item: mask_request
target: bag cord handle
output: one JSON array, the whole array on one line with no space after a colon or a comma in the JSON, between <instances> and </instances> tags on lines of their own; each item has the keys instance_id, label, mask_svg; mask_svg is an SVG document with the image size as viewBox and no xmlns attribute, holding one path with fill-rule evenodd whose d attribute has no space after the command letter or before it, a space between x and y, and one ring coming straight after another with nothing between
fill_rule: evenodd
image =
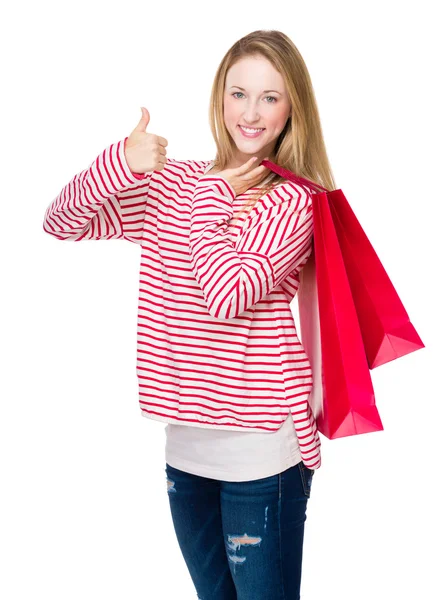
<instances>
[{"instance_id":1,"label":"bag cord handle","mask_svg":"<svg viewBox=\"0 0 433 600\"><path fill-rule=\"evenodd\" d=\"M297 175L294 173L266 159L261 161L261 165L265 166L279 175L285 178L301 185L305 185L310 188L313 188L316 192L319 190L326 192L330 192L328 189L312 181Z\"/></svg>"}]
</instances>

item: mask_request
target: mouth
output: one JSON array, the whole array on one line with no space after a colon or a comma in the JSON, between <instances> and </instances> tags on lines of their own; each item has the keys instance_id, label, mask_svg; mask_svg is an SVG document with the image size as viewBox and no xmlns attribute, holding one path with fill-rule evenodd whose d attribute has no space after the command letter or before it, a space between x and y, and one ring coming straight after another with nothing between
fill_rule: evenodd
<instances>
[{"instance_id":1,"label":"mouth","mask_svg":"<svg viewBox=\"0 0 433 600\"><path fill-rule=\"evenodd\" d=\"M238 127L242 135L247 138L256 138L260 136L265 130L265 128L260 128L258 131L256 128L245 130L242 126L238 125Z\"/></svg>"}]
</instances>

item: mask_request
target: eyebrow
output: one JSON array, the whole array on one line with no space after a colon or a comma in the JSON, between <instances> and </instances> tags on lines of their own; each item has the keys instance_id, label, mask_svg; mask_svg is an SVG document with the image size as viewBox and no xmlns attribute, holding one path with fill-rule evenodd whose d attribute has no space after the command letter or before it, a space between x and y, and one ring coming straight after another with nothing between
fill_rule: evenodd
<instances>
[{"instance_id":1,"label":"eyebrow","mask_svg":"<svg viewBox=\"0 0 433 600\"><path fill-rule=\"evenodd\" d=\"M263 93L266 93L273 92L277 93L281 95L281 93L279 91L275 90L264 90ZM235 87L243 91L247 91L245 89L239 86L232 86L228 89L231 89Z\"/></svg>"}]
</instances>

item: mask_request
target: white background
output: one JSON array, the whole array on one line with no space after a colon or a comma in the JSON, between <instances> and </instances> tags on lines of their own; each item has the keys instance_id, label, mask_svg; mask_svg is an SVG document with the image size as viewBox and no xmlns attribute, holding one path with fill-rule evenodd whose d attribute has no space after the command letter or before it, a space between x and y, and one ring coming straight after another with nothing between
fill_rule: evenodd
<instances>
[{"instance_id":1,"label":"white background","mask_svg":"<svg viewBox=\"0 0 433 600\"><path fill-rule=\"evenodd\" d=\"M104 148L130 134L141 117L140 105L148 108L151 118L147 131L167 137L169 158L211 160L215 149L208 122L208 102L215 71L224 54L237 39L256 29L280 29L294 41L304 58L312 78L327 148L338 187L342 188L381 259L426 347L371 372L385 431L330 441L322 436L322 465L315 475L306 524L302 588L302 600L375 600L432 597L431 560L432 385L431 250L432 154L431 31L426 2L292 2L287 0L268 2L72 2L23 2L1 9L2 80L1 111L2 188L1 283L1 349L2 355L0 436L1 470L0 596L6 600L41 598L45 600L132 600L156 598L192 599L197 597L175 537L169 509L164 468L165 424L141 418L135 367L139 246L121 240L62 243L42 230L44 210L76 173L88 167Z\"/></svg>"}]
</instances>

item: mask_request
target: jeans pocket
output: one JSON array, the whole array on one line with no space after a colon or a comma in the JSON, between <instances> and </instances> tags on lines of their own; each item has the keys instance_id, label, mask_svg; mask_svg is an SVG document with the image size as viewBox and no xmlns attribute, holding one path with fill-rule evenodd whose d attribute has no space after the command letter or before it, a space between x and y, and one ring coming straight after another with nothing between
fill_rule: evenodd
<instances>
[{"instance_id":1,"label":"jeans pocket","mask_svg":"<svg viewBox=\"0 0 433 600\"><path fill-rule=\"evenodd\" d=\"M312 481L314 474L314 470L310 469L303 464L302 460L298 465L302 483L303 488L305 496L310 497L311 491Z\"/></svg>"}]
</instances>

